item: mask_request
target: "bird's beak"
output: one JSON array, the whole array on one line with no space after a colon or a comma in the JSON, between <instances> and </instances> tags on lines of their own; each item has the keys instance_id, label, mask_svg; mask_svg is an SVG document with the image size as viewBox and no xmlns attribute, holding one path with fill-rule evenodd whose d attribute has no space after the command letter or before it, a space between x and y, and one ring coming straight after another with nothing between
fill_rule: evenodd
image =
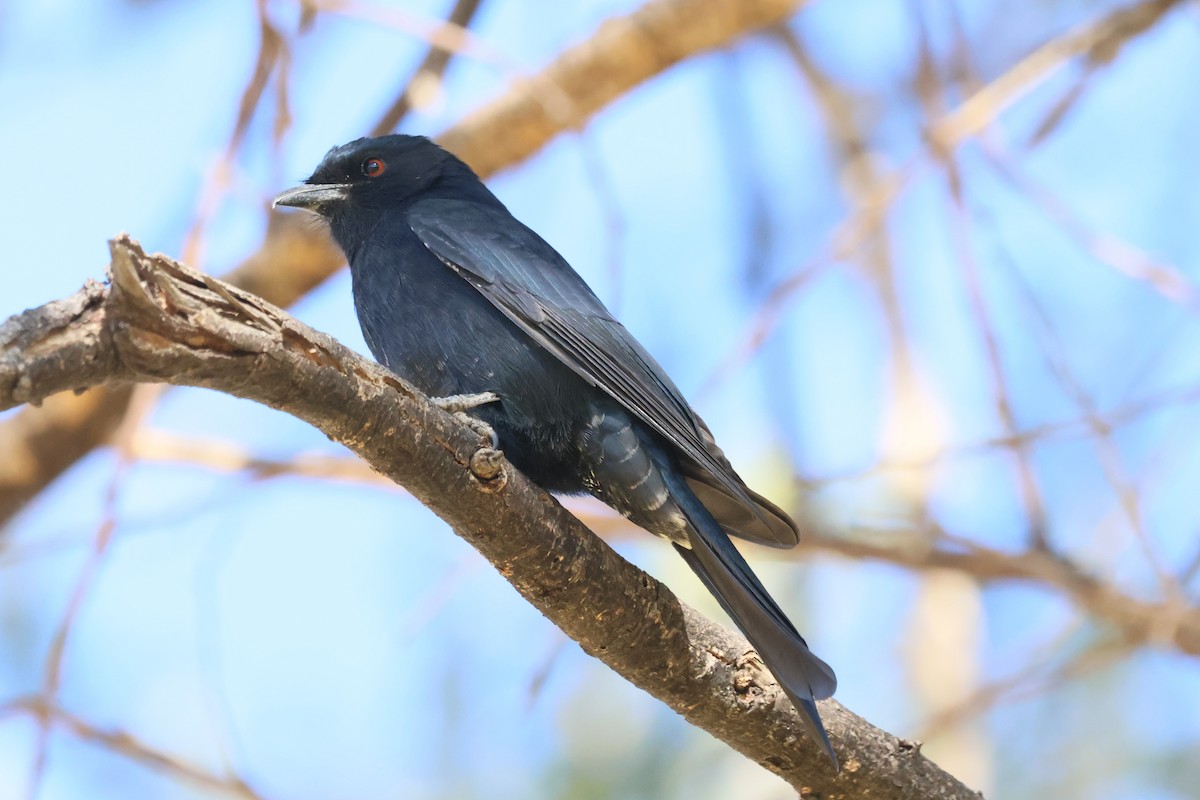
<instances>
[{"instance_id":1,"label":"bird's beak","mask_svg":"<svg viewBox=\"0 0 1200 800\"><path fill-rule=\"evenodd\" d=\"M274 199L272 207L285 206L296 207L319 213L323 207L343 201L347 198L350 184L304 184L285 191Z\"/></svg>"}]
</instances>

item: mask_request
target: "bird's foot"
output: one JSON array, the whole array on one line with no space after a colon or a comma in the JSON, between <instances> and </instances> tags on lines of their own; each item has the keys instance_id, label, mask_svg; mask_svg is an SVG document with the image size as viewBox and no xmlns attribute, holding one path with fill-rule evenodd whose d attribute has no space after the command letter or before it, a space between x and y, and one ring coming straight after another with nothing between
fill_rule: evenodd
<instances>
[{"instance_id":1,"label":"bird's foot","mask_svg":"<svg viewBox=\"0 0 1200 800\"><path fill-rule=\"evenodd\" d=\"M430 399L433 404L453 415L457 419L465 424L483 439L490 442L491 450L499 450L499 439L494 429L485 422L467 413L467 410L499 400L499 396L491 392L483 392L471 394L462 394Z\"/></svg>"}]
</instances>

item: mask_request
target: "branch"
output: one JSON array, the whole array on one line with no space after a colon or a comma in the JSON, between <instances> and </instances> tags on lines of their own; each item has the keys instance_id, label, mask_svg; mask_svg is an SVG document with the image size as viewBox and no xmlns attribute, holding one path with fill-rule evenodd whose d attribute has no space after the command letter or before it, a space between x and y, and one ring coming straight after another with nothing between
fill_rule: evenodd
<instances>
[{"instance_id":1,"label":"branch","mask_svg":"<svg viewBox=\"0 0 1200 800\"><path fill-rule=\"evenodd\" d=\"M918 530L907 535L897 530L871 536L848 536L816 532L800 542L799 551L831 553L855 560L876 560L912 569L948 569L963 573L981 582L1002 581L1025 582L1045 590L1057 590L1099 623L1112 625L1127 644L1138 643L1172 648L1189 655L1200 655L1200 609L1174 597L1161 602L1143 600L1088 572L1078 564L1055 552L1033 548L1020 553L1008 553L950 537L939 532Z\"/></svg>"},{"instance_id":2,"label":"branch","mask_svg":"<svg viewBox=\"0 0 1200 800\"><path fill-rule=\"evenodd\" d=\"M412 110L414 106L414 96L421 83L435 82L440 83L453 55L451 50L431 44L422 60L394 101L379 119L371 131L371 136L379 136L395 131ZM457 0L446 20L446 24L464 30L469 26L479 7L481 0Z\"/></svg>"},{"instance_id":3,"label":"branch","mask_svg":"<svg viewBox=\"0 0 1200 800\"><path fill-rule=\"evenodd\" d=\"M545 493L510 467L496 450L480 449L477 436L398 378L262 300L159 255L146 256L137 244L125 237L112 241L111 287L89 284L73 297L16 316L0 327L0 409L38 401L58 391L111 382L156 382L207 387L266 404L305 420L358 454L375 469L408 489L481 553L530 602L592 655L699 726L785 779L804 795L832 798L973 798L977 796L920 754L918 747L877 729L831 700L820 704L845 769L835 775L818 748L805 739L799 719L744 639L680 603L666 587L625 561Z\"/></svg>"},{"instance_id":4,"label":"branch","mask_svg":"<svg viewBox=\"0 0 1200 800\"><path fill-rule=\"evenodd\" d=\"M239 776L221 776L166 752L159 751L145 744L135 735L126 731L109 729L92 724L37 696L18 698L0 708L0 720L19 712L29 714L70 733L79 739L110 750L144 766L200 788L231 795L249 800L264 800Z\"/></svg>"},{"instance_id":5,"label":"branch","mask_svg":"<svg viewBox=\"0 0 1200 800\"><path fill-rule=\"evenodd\" d=\"M1149 30L1166 13L1179 4L1182 0L1144 0L1140 3L1116 9L1106 16L1080 26L1046 43L997 78L980 89L930 127L927 135L938 151L950 153L957 145L978 134L999 117L1000 113L1044 83L1073 58L1085 56L1093 63L1101 64L1113 61L1124 44Z\"/></svg>"},{"instance_id":6,"label":"branch","mask_svg":"<svg viewBox=\"0 0 1200 800\"><path fill-rule=\"evenodd\" d=\"M529 158L558 135L579 126L623 94L690 56L722 47L747 34L781 22L795 12L805 0L651 0L634 12L605 21L588 40L568 49L536 75L511 87L506 93L445 132L438 139L485 177ZM78 397L59 397L40 409L25 411L0 426L0 510L0 526L63 471L109 438L124 414L129 394L108 389ZM259 250L226 276L229 281L276 304L287 307L329 277L344 261L323 231L305 225L294 215L271 215L264 243Z\"/></svg>"}]
</instances>

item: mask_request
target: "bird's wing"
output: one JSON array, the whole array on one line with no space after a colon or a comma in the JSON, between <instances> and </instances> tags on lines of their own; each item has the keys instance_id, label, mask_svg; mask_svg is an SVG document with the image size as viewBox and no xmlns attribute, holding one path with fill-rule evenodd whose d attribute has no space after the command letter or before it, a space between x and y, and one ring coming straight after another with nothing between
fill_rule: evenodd
<instances>
[{"instance_id":1,"label":"bird's wing","mask_svg":"<svg viewBox=\"0 0 1200 800\"><path fill-rule=\"evenodd\" d=\"M730 534L779 548L796 545L799 536L794 524L781 510L746 487L714 441L712 435L653 357L617 322L585 283L550 245L503 210L472 203L449 200L425 200L411 207L406 217L411 229L438 259L472 285L515 324L587 382L605 392L678 449L688 484Z\"/></svg>"}]
</instances>

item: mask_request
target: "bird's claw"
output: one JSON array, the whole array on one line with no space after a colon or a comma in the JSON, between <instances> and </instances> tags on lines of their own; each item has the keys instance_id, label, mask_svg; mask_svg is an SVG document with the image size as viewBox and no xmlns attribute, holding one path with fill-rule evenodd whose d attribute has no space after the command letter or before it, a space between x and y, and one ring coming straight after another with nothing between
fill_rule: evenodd
<instances>
[{"instance_id":1,"label":"bird's claw","mask_svg":"<svg viewBox=\"0 0 1200 800\"><path fill-rule=\"evenodd\" d=\"M452 413L454 417L465 424L483 439L490 442L490 448L493 450L499 450L499 439L493 427L481 420L468 414L464 411L456 411Z\"/></svg>"}]
</instances>

